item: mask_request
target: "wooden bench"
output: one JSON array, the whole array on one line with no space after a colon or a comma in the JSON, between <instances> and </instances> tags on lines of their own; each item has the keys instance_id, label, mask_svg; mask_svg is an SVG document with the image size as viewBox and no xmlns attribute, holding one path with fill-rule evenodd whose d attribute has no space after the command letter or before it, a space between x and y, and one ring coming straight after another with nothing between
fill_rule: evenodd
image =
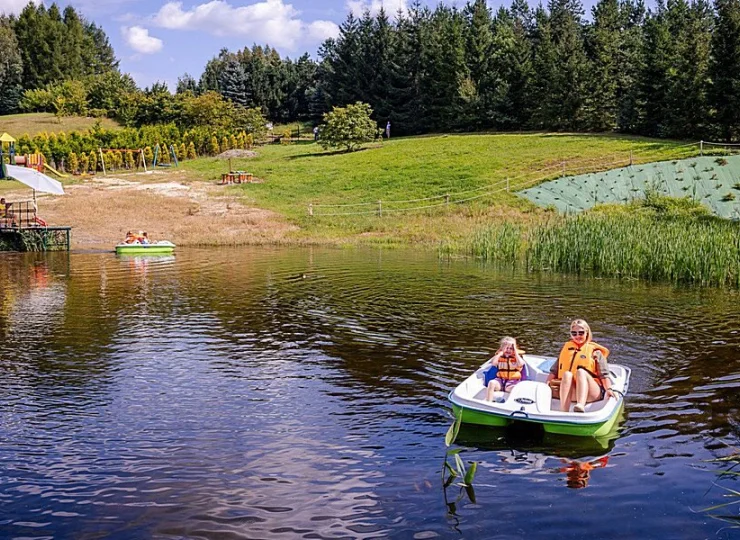
<instances>
[{"instance_id":1,"label":"wooden bench","mask_svg":"<svg viewBox=\"0 0 740 540\"><path fill-rule=\"evenodd\" d=\"M222 174L220 183L221 185L237 183L249 183L253 181L253 177L252 173L241 171L230 171L232 172Z\"/></svg>"}]
</instances>

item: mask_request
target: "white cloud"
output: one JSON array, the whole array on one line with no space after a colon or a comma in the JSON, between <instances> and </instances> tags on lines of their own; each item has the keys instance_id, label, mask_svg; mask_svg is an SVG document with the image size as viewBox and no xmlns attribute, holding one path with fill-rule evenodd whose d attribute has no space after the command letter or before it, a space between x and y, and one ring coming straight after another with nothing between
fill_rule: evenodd
<instances>
[{"instance_id":1,"label":"white cloud","mask_svg":"<svg viewBox=\"0 0 740 540\"><path fill-rule=\"evenodd\" d=\"M347 10L352 12L356 16L362 15L365 11L369 11L371 15L377 15L382 7L385 11L387 16L393 18L399 9L403 11L407 11L407 5L406 0L347 0L346 3Z\"/></svg>"},{"instance_id":2,"label":"white cloud","mask_svg":"<svg viewBox=\"0 0 740 540\"><path fill-rule=\"evenodd\" d=\"M220 36L248 36L252 41L266 43L272 46L293 49L306 36L314 40L337 36L338 26L330 21L322 21L304 22L299 17L300 13L290 4L284 4L282 0L266 0L246 6L236 7L222 0L213 0L183 11L182 2L167 2L154 17L154 23L168 29L204 31Z\"/></svg>"},{"instance_id":3,"label":"white cloud","mask_svg":"<svg viewBox=\"0 0 740 540\"><path fill-rule=\"evenodd\" d=\"M127 45L137 52L144 54L150 54L155 53L161 50L163 46L163 43L161 39L150 36L148 29L138 26L133 26L131 27L122 27L121 31Z\"/></svg>"},{"instance_id":4,"label":"white cloud","mask_svg":"<svg viewBox=\"0 0 740 540\"><path fill-rule=\"evenodd\" d=\"M13 14L18 15L23 9L29 2L29 0L4 0L0 0L0 14L10 15ZM30 0L32 2L37 5L41 4L41 0Z\"/></svg>"}]
</instances>

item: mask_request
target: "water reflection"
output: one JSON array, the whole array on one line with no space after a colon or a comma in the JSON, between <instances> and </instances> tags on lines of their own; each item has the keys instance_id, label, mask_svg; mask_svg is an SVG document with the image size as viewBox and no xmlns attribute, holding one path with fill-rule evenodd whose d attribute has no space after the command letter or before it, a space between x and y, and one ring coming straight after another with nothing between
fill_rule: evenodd
<instances>
[{"instance_id":1,"label":"water reflection","mask_svg":"<svg viewBox=\"0 0 740 540\"><path fill-rule=\"evenodd\" d=\"M570 536L575 527L599 538L613 535L597 511L608 503L627 536L663 536L667 528L686 537L710 537L718 529L688 509L709 506L721 498L695 464L715 456L705 441L739 435L738 292L501 271L463 261L439 261L436 256L413 251L261 249L183 250L174 257L125 258L106 253L53 256L0 255L0 378L0 424L4 437L0 452L0 498L6 517L0 519L0 536L216 538L325 537L486 537L504 522L510 537L531 537L546 529L556 536ZM465 462L479 462L474 495L445 492L440 485L444 433L449 423L447 393L495 351L497 336L514 334L527 351L555 355L570 320L584 316L617 362L634 369L621 430L606 440L556 438L536 433L522 434L463 426L457 441ZM568 472L589 469L586 489L568 490ZM578 516L566 511L580 493Z\"/></svg>"}]
</instances>

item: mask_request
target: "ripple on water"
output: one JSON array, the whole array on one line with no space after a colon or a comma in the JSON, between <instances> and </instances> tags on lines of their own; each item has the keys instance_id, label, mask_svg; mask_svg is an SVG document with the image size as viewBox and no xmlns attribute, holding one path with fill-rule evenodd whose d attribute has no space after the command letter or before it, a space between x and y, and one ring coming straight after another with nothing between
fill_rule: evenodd
<instances>
[{"instance_id":1,"label":"ripple on water","mask_svg":"<svg viewBox=\"0 0 740 540\"><path fill-rule=\"evenodd\" d=\"M181 250L173 258L119 257L109 253L73 254L66 258L0 258L2 286L0 427L5 435L0 452L0 501L13 519L0 523L0 536L71 537L94 530L111 537L264 538L476 537L489 531L514 537L534 536L546 528L556 537L572 530L573 520L561 519L578 493L583 512L574 520L596 534L611 535L596 516L604 504L615 505L628 533L638 526L646 537L676 532L704 538L718 530L686 508L709 507L722 496L705 493L715 478L693 468L719 452L709 441L738 438L738 298L737 293L494 270L465 261L441 262L433 255L395 251L269 249ZM570 319L583 316L592 324L597 340L612 349L612 359L634 370L620 439L576 442L535 433L520 434L464 427L457 442L464 462L478 461L474 503L462 487L441 488L445 432L450 422L446 393L494 352L502 335L515 335L528 352L556 355L564 339ZM593 464L585 492L567 490L575 460ZM481 511L505 499L500 513ZM500 521L516 525L501 531Z\"/></svg>"}]
</instances>

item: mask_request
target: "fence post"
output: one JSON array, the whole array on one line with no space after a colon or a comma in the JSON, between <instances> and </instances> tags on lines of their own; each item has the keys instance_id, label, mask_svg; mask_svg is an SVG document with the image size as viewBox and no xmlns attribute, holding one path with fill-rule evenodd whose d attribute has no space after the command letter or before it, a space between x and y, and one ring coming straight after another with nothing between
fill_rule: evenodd
<instances>
[{"instance_id":1,"label":"fence post","mask_svg":"<svg viewBox=\"0 0 740 540\"><path fill-rule=\"evenodd\" d=\"M99 151L101 163L103 174L104 176L108 175L106 173L104 158L102 150L103 149L99 147Z\"/></svg>"},{"instance_id":2,"label":"fence post","mask_svg":"<svg viewBox=\"0 0 740 540\"><path fill-rule=\"evenodd\" d=\"M308 215L312 217L313 217L314 213L313 212L313 205L311 202L308 206Z\"/></svg>"},{"instance_id":3,"label":"fence post","mask_svg":"<svg viewBox=\"0 0 740 540\"><path fill-rule=\"evenodd\" d=\"M630 154L629 163L631 167L633 164L633 152L631 148L630 150Z\"/></svg>"},{"instance_id":4,"label":"fence post","mask_svg":"<svg viewBox=\"0 0 740 540\"><path fill-rule=\"evenodd\" d=\"M450 200L450 196L449 193L447 194L445 194L445 204L448 205L449 205Z\"/></svg>"},{"instance_id":5,"label":"fence post","mask_svg":"<svg viewBox=\"0 0 740 540\"><path fill-rule=\"evenodd\" d=\"M382 202L383 201L379 200L377 201L378 205L377 215L380 217L382 217Z\"/></svg>"},{"instance_id":6,"label":"fence post","mask_svg":"<svg viewBox=\"0 0 740 540\"><path fill-rule=\"evenodd\" d=\"M703 156L703 140L700 140L700 156Z\"/></svg>"}]
</instances>

